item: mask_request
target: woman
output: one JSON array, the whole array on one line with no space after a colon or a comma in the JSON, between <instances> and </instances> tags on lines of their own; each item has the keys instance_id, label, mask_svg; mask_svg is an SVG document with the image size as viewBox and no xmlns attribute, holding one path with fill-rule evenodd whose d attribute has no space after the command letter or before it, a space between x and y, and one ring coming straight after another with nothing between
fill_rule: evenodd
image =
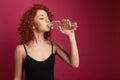
<instances>
[{"instance_id":1,"label":"woman","mask_svg":"<svg viewBox=\"0 0 120 80\"><path fill-rule=\"evenodd\" d=\"M24 69L25 71L25 80L54 80L54 67L55 55L57 55L65 62L72 67L77 68L79 65L79 59L77 47L76 43L74 30L68 30L59 26L59 31L68 37L71 50L69 55L58 43L47 40L50 35L50 31L52 30L48 27L48 25L52 20L52 15L48 8L43 5L39 4L37 4L32 7L32 8L25 12L21 20L19 30L18 28L19 33L21 36L21 44L16 47L14 57L15 63L15 67L14 80L22 80L22 74ZM72 23L67 19L64 19L60 21L69 25Z\"/></svg>"}]
</instances>

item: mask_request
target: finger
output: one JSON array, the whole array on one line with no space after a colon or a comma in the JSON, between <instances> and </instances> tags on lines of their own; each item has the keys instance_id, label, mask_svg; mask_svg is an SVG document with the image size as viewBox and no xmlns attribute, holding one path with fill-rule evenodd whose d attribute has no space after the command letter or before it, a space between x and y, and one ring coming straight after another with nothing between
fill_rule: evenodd
<instances>
[{"instance_id":1,"label":"finger","mask_svg":"<svg viewBox=\"0 0 120 80\"><path fill-rule=\"evenodd\" d=\"M71 25L71 21L69 19L65 20L67 21L67 24Z\"/></svg>"},{"instance_id":2,"label":"finger","mask_svg":"<svg viewBox=\"0 0 120 80\"><path fill-rule=\"evenodd\" d=\"M62 19L61 22L65 22L65 19Z\"/></svg>"},{"instance_id":3,"label":"finger","mask_svg":"<svg viewBox=\"0 0 120 80\"><path fill-rule=\"evenodd\" d=\"M67 19L63 19L60 21L65 22L69 22L71 20Z\"/></svg>"},{"instance_id":4,"label":"finger","mask_svg":"<svg viewBox=\"0 0 120 80\"><path fill-rule=\"evenodd\" d=\"M65 20L68 22L70 22L70 20L68 19Z\"/></svg>"},{"instance_id":5,"label":"finger","mask_svg":"<svg viewBox=\"0 0 120 80\"><path fill-rule=\"evenodd\" d=\"M72 22L68 19L65 19L65 21L66 29L70 29L71 23Z\"/></svg>"},{"instance_id":6,"label":"finger","mask_svg":"<svg viewBox=\"0 0 120 80\"><path fill-rule=\"evenodd\" d=\"M68 19L62 19L63 24L64 23L71 24L71 21Z\"/></svg>"},{"instance_id":7,"label":"finger","mask_svg":"<svg viewBox=\"0 0 120 80\"><path fill-rule=\"evenodd\" d=\"M59 31L63 33L63 31L60 25L59 27Z\"/></svg>"}]
</instances>

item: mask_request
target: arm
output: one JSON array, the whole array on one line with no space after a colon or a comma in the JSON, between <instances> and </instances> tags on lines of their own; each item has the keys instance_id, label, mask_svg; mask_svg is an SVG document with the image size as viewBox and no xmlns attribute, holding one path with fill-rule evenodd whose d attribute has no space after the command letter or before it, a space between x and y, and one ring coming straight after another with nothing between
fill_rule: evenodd
<instances>
[{"instance_id":1,"label":"arm","mask_svg":"<svg viewBox=\"0 0 120 80\"><path fill-rule=\"evenodd\" d=\"M14 66L15 64L14 73L14 80L22 80L22 65L24 57L24 55L22 54L24 54L23 50L24 50L22 46L23 45L20 45L16 47L14 55Z\"/></svg>"},{"instance_id":2,"label":"arm","mask_svg":"<svg viewBox=\"0 0 120 80\"><path fill-rule=\"evenodd\" d=\"M71 51L69 52L71 52L70 57L70 61L73 67L78 67L79 65L79 59L78 50L76 42L74 33L72 34L67 38L69 38L70 48Z\"/></svg>"},{"instance_id":3,"label":"arm","mask_svg":"<svg viewBox=\"0 0 120 80\"><path fill-rule=\"evenodd\" d=\"M66 63L75 68L77 68L79 65L79 58L77 44L76 43L74 30L70 30L62 29L60 26L60 32L66 35L67 35L68 39L69 39L70 49L71 50L69 55L62 47L57 44L56 45L56 51L57 55L59 55L61 59L63 59Z\"/></svg>"}]
</instances>

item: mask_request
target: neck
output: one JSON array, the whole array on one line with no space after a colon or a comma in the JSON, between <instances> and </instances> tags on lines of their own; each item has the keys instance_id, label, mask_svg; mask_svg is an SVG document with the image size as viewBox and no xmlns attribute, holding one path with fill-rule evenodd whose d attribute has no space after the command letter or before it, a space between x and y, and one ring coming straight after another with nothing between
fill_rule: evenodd
<instances>
[{"instance_id":1,"label":"neck","mask_svg":"<svg viewBox=\"0 0 120 80\"><path fill-rule=\"evenodd\" d=\"M44 37L44 33L36 33L35 31L34 36L35 34L35 40L34 38L33 43L38 44L44 43L46 40Z\"/></svg>"}]
</instances>

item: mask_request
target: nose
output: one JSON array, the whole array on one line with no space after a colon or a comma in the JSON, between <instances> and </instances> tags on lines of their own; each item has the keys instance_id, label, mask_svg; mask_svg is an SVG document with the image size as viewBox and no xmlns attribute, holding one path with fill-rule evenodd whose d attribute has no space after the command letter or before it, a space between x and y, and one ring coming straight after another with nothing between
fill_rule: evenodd
<instances>
[{"instance_id":1,"label":"nose","mask_svg":"<svg viewBox=\"0 0 120 80\"><path fill-rule=\"evenodd\" d=\"M51 21L47 18L46 21L48 23Z\"/></svg>"}]
</instances>

